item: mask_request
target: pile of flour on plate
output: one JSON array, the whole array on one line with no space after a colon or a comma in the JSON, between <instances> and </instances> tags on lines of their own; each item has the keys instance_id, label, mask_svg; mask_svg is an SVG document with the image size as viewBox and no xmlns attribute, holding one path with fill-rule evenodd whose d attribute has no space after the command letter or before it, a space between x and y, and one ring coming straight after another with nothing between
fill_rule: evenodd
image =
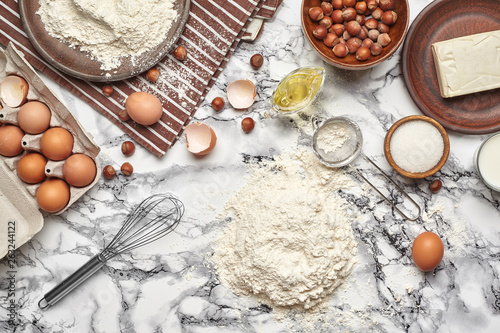
<instances>
[{"instance_id":1,"label":"pile of flour on plate","mask_svg":"<svg viewBox=\"0 0 500 333\"><path fill-rule=\"evenodd\" d=\"M133 58L157 46L164 40L166 35L177 15L173 5L175 0L108 0L104 1L98 0L40 0L40 7L37 13L40 17L48 33L73 47L79 46L81 50L89 52L101 65L101 70L112 70L120 65L122 57L129 56Z\"/></svg>"},{"instance_id":2,"label":"pile of flour on plate","mask_svg":"<svg viewBox=\"0 0 500 333\"><path fill-rule=\"evenodd\" d=\"M338 189L351 187L354 181L340 169L331 169L322 165L311 152L303 150L296 153L280 156L271 161L254 167L246 185L232 198L228 201L221 216L231 216L231 221L227 225L214 250L213 260L221 283L239 295L253 295L260 301L274 307L291 307L309 309L327 300L334 290L346 281L356 261L357 245L354 239L351 227L354 217L348 213L347 203L335 193Z\"/></svg>"}]
</instances>

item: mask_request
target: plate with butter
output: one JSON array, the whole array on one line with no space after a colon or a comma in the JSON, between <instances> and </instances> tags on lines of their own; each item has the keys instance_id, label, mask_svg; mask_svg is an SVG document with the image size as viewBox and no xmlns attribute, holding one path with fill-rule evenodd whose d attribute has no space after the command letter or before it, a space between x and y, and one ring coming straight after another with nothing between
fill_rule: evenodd
<instances>
[{"instance_id":1,"label":"plate with butter","mask_svg":"<svg viewBox=\"0 0 500 333\"><path fill-rule=\"evenodd\" d=\"M405 83L411 97L422 113L435 119L447 129L466 134L485 134L500 131L500 51L500 2L496 0L478 0L472 3L464 0L436 0L428 5L416 18L409 29L403 48L401 65Z\"/></svg>"}]
</instances>

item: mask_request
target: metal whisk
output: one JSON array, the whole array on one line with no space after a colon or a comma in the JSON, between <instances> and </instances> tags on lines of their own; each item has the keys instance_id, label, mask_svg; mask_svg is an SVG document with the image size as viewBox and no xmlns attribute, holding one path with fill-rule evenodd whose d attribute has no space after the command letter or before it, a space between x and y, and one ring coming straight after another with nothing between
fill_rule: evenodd
<instances>
[{"instance_id":1,"label":"metal whisk","mask_svg":"<svg viewBox=\"0 0 500 333\"><path fill-rule=\"evenodd\" d=\"M150 243L166 235L175 229L184 213L184 206L182 202L174 196L167 194L157 194L149 197L140 203L128 216L125 222L114 238L105 248L105 249L91 259L78 270L60 283L50 291L37 303L42 310L52 306L104 266L107 261L117 255Z\"/></svg>"}]
</instances>

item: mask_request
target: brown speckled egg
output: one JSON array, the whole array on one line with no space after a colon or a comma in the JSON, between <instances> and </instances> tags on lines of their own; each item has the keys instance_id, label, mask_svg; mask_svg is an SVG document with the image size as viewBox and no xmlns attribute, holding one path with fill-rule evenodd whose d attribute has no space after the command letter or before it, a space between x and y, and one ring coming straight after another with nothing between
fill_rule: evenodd
<instances>
[{"instance_id":1,"label":"brown speckled egg","mask_svg":"<svg viewBox=\"0 0 500 333\"><path fill-rule=\"evenodd\" d=\"M5 125L0 127L0 154L7 157L11 157L19 155L23 152L22 144L22 140L24 133L19 127L12 125Z\"/></svg>"}]
</instances>

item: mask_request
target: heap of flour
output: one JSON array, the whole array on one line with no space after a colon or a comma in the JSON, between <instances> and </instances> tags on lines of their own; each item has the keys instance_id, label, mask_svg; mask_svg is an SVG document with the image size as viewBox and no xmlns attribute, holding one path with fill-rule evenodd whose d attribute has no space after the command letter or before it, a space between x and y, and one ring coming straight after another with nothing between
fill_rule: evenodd
<instances>
[{"instance_id":1,"label":"heap of flour","mask_svg":"<svg viewBox=\"0 0 500 333\"><path fill-rule=\"evenodd\" d=\"M177 15L174 5L174 0L108 0L104 1L98 0L40 0L40 7L37 13L41 18L47 32L52 36L68 44L72 47L79 46L81 50L89 52L95 59L101 63L101 69L110 70L119 67L122 58L127 56L136 57L160 44L164 39Z\"/></svg>"},{"instance_id":2,"label":"heap of flour","mask_svg":"<svg viewBox=\"0 0 500 333\"><path fill-rule=\"evenodd\" d=\"M354 217L347 213L346 202L335 193L338 189L352 187L353 181L341 170L327 168L318 162L314 154L306 150L290 155L284 155L262 165L255 167L246 185L226 204L223 216L230 215L231 219L217 243L213 258L221 283L237 294L255 296L258 300L275 307L291 307L308 309L325 301L348 277L356 260L357 246L352 233L351 224Z\"/></svg>"}]
</instances>

